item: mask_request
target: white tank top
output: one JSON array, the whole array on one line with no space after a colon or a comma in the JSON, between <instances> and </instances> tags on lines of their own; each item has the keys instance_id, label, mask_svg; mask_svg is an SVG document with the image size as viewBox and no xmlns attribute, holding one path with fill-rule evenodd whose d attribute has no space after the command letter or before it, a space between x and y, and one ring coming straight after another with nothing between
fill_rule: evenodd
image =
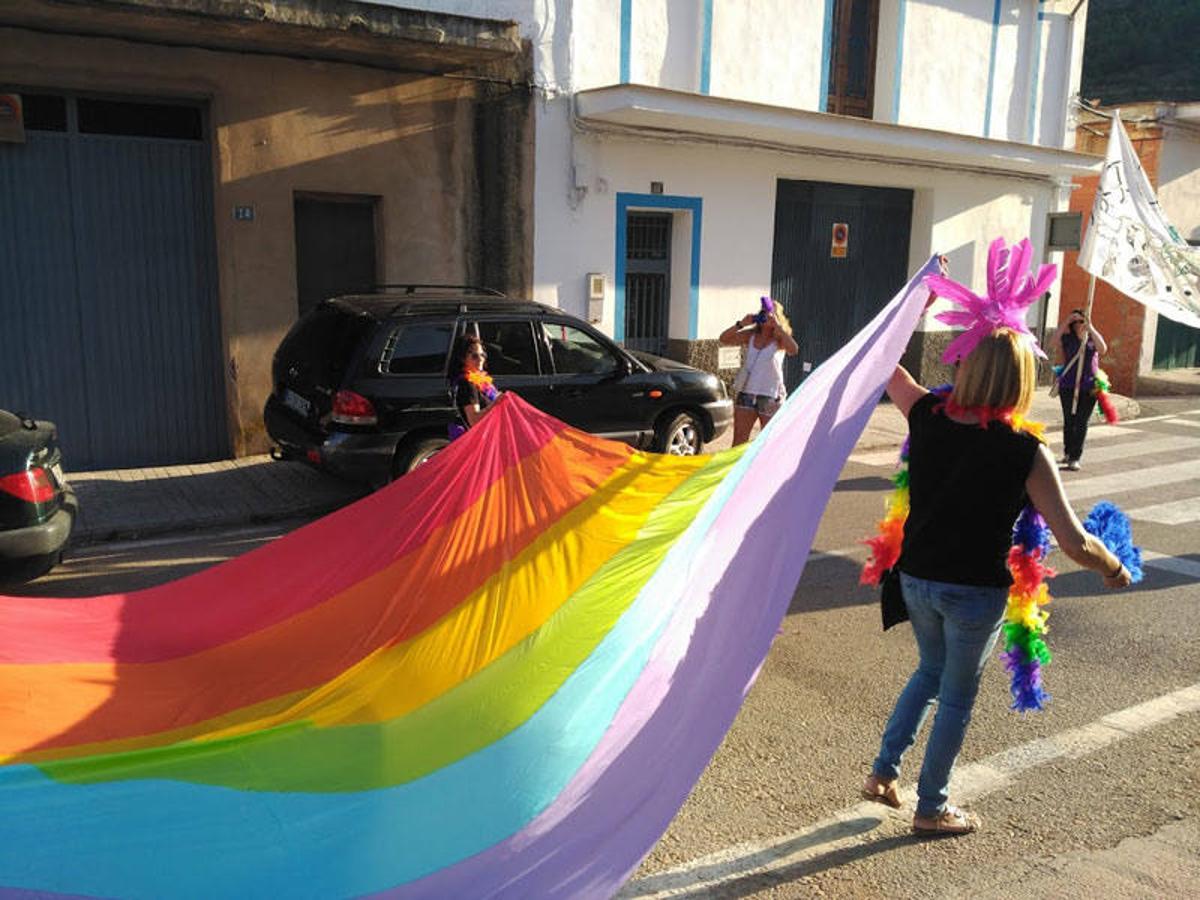
<instances>
[{"instance_id":1,"label":"white tank top","mask_svg":"<svg viewBox=\"0 0 1200 900\"><path fill-rule=\"evenodd\" d=\"M783 358L784 352L774 340L761 349L755 346L753 337L747 345L746 358L734 386L736 391L768 396L780 399L784 396Z\"/></svg>"}]
</instances>

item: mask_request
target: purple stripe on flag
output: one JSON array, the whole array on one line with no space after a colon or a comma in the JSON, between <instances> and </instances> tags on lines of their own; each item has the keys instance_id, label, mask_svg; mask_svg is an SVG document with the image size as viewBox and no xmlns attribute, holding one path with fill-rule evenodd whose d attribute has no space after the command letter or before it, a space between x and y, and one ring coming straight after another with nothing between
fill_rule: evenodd
<instances>
[{"instance_id":1,"label":"purple stripe on flag","mask_svg":"<svg viewBox=\"0 0 1200 900\"><path fill-rule=\"evenodd\" d=\"M868 326L814 373L780 411L744 461L755 475L737 482L704 536L703 552L692 555L680 584L677 610L596 750L556 800L524 829L494 847L388 894L398 897L536 897L603 896L615 893L666 829L724 737L764 661L793 596L825 506L845 461L866 425L883 388L907 344L929 294L920 281L937 267L933 258Z\"/></svg>"}]
</instances>

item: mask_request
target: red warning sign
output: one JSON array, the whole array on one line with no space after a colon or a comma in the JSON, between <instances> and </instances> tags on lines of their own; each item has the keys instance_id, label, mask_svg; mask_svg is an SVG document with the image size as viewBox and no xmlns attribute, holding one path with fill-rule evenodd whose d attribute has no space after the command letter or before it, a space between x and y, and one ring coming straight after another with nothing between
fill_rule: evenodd
<instances>
[{"instance_id":1,"label":"red warning sign","mask_svg":"<svg viewBox=\"0 0 1200 900\"><path fill-rule=\"evenodd\" d=\"M849 227L847 223L834 223L832 227L831 246L831 258L846 258L848 253L848 243Z\"/></svg>"}]
</instances>

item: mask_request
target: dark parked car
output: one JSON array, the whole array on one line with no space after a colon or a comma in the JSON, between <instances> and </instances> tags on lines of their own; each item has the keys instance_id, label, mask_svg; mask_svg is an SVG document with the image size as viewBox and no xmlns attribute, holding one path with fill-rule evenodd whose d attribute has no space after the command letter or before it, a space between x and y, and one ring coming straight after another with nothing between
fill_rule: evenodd
<instances>
[{"instance_id":1,"label":"dark parked car","mask_svg":"<svg viewBox=\"0 0 1200 900\"><path fill-rule=\"evenodd\" d=\"M437 289L414 286L397 291L327 299L299 320L282 341L273 359L273 389L264 410L266 429L284 457L305 459L347 478L379 486L425 461L447 443L447 425L456 417L448 382L458 340L467 333L478 334L488 350L488 369L498 388L514 391L531 404L580 429L661 452L691 455L729 427L733 407L717 377L674 361L627 351L582 321L555 308L475 289Z\"/></svg>"},{"instance_id":2,"label":"dark parked car","mask_svg":"<svg viewBox=\"0 0 1200 900\"><path fill-rule=\"evenodd\" d=\"M70 535L77 509L74 494L66 483L54 424L0 410L0 576L5 580L27 580L45 573L61 559L62 549Z\"/></svg>"}]
</instances>

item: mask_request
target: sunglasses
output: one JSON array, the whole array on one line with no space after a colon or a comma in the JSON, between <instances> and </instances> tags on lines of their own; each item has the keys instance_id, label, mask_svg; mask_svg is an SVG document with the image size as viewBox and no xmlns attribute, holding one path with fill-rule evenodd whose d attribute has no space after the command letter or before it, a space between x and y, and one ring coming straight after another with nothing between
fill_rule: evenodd
<instances>
[{"instance_id":1,"label":"sunglasses","mask_svg":"<svg viewBox=\"0 0 1200 900\"><path fill-rule=\"evenodd\" d=\"M471 358L481 360L487 360L487 354L480 352L473 352L467 355Z\"/></svg>"}]
</instances>

